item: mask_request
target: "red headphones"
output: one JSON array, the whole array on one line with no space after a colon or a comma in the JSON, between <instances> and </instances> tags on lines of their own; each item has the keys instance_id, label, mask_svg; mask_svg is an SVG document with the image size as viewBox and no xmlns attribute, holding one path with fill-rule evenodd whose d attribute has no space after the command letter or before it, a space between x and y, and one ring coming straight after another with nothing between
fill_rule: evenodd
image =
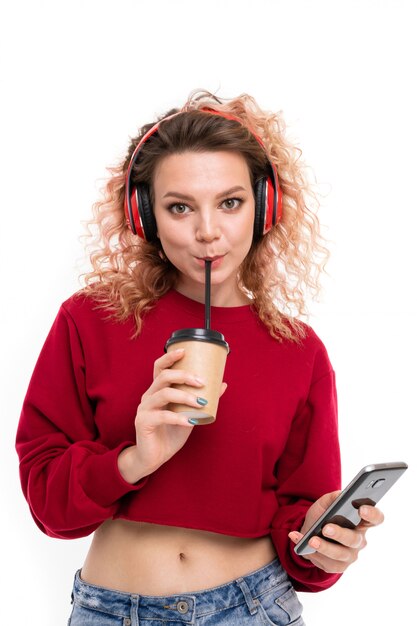
<instances>
[{"instance_id":1,"label":"red headphones","mask_svg":"<svg viewBox=\"0 0 417 626\"><path fill-rule=\"evenodd\" d=\"M131 172L144 144L150 136L157 132L160 124L184 112L180 111L159 121L141 138L132 155L126 174L124 207L126 219L129 227L133 233L150 242L157 240L157 228L147 185L142 183L138 185L133 185L131 179ZM277 171L272 161L268 158L270 173L256 182L254 190L255 204L254 238L258 239L267 233L280 219L282 215L282 191L279 185ZM239 119L229 114L204 107L199 110L241 123ZM256 134L252 134L266 153L265 147L262 141Z\"/></svg>"}]
</instances>

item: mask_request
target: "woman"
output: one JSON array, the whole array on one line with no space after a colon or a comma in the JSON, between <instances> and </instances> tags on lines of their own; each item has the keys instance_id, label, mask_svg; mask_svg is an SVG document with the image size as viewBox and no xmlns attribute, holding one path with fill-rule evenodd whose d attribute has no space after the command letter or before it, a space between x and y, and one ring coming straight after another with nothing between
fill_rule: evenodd
<instances>
[{"instance_id":1,"label":"woman","mask_svg":"<svg viewBox=\"0 0 417 626\"><path fill-rule=\"evenodd\" d=\"M63 303L37 362L24 403L17 436L23 490L37 525L50 537L73 538L95 533L84 565L74 578L72 624L194 623L199 624L303 624L302 609L294 590L317 591L331 587L364 547L366 527L382 522L382 513L374 507L361 507L362 524L354 531L329 524L327 535L339 543L313 538L314 553L303 558L294 554L293 546L336 496L341 485L334 372L323 344L311 328L291 313L305 314L303 285L317 290L321 265L314 257L328 252L321 244L317 219L306 206L308 187L296 150L285 138L281 116L262 111L250 95L223 102L206 92L194 92L181 111L172 110L157 123L143 126L122 164L112 169L104 200L96 204L93 222L100 229L91 256L93 270L86 278L86 287ZM185 415L171 410L176 403L200 409L206 404L203 380L179 367L185 351L164 352L165 343L175 329L203 326L205 261L212 261L212 327L224 334L230 346L216 422L196 428Z\"/></svg>"}]
</instances>

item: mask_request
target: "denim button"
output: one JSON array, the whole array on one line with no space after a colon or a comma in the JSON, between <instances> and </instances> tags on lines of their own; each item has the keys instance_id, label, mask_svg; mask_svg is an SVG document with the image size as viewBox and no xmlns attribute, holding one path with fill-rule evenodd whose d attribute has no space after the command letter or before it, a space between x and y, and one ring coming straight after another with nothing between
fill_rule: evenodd
<instances>
[{"instance_id":1,"label":"denim button","mask_svg":"<svg viewBox=\"0 0 417 626\"><path fill-rule=\"evenodd\" d=\"M183 614L187 612L189 608L188 603L185 601L181 601L177 603L177 609L180 613L184 613Z\"/></svg>"},{"instance_id":2,"label":"denim button","mask_svg":"<svg viewBox=\"0 0 417 626\"><path fill-rule=\"evenodd\" d=\"M129 618L124 618L123 625L126 626L131 626L131 619Z\"/></svg>"}]
</instances>

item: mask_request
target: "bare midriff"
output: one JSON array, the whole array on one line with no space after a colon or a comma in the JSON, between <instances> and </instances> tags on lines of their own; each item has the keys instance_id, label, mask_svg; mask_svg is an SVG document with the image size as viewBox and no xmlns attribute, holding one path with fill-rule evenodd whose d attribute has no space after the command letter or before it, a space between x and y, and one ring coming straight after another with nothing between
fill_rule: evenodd
<instances>
[{"instance_id":1,"label":"bare midriff","mask_svg":"<svg viewBox=\"0 0 417 626\"><path fill-rule=\"evenodd\" d=\"M198 530L118 519L105 521L96 531L80 576L85 582L116 590L144 595L170 595L200 591L226 583L260 568L269 563L277 556L270 535L256 538L244 538Z\"/></svg>"}]
</instances>

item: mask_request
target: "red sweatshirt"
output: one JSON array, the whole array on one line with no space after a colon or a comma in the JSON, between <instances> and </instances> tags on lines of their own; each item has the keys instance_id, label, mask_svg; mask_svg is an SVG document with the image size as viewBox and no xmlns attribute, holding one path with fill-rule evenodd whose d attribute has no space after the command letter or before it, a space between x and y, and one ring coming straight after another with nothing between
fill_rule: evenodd
<instances>
[{"instance_id":1,"label":"red sweatshirt","mask_svg":"<svg viewBox=\"0 0 417 626\"><path fill-rule=\"evenodd\" d=\"M141 397L153 381L153 362L164 353L165 340L178 328L204 327L204 306L171 289L145 317L140 336L133 341L134 319L120 324L108 319L108 312L94 308L93 300L77 293L62 304L37 361L23 405L16 441L23 490L38 527L50 537L77 538L91 534L105 519L117 518L197 529L241 537L258 537L270 534L280 560L298 590L315 592L330 586L340 577L320 570L295 553L287 532L301 528L307 509L320 495L340 488L340 461L337 431L337 404L334 373L324 345L309 326L301 345L288 341L281 343L272 338L251 307L212 307L212 328L223 333L230 346L224 377L229 386L220 401L215 423L194 428L184 447L153 473L131 486L118 471L117 458L122 449L136 443L134 421Z\"/></svg>"}]
</instances>

